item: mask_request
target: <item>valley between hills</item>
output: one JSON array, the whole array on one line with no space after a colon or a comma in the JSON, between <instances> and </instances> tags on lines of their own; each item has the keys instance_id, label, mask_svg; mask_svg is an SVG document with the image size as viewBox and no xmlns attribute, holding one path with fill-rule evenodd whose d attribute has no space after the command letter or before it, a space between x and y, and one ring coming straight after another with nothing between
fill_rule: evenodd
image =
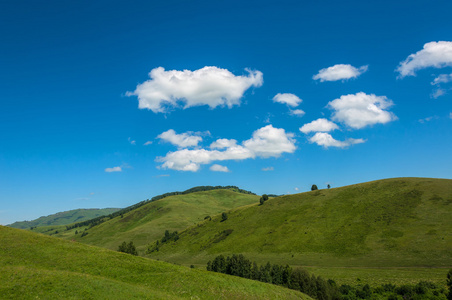
<instances>
[{"instance_id":1,"label":"valley between hills","mask_svg":"<svg viewBox=\"0 0 452 300\"><path fill-rule=\"evenodd\" d=\"M333 281L338 285L369 285L374 286L388 284L404 285L427 281L446 288L446 275L452 264L452 180L425 178L393 178L336 188L316 190L304 193L272 197L261 203L260 196L232 187L171 194L153 201L145 201L127 209L115 211L103 217L97 217L94 222L41 226L26 230L20 230L1 227L1 242L2 265L8 269L1 277L11 276L17 284L2 285L1 289L15 295L23 289L29 292L37 289L28 286L31 279L42 273L51 283L53 276L65 275L76 286L86 278L97 283L88 289L102 291L120 277L126 291L130 290L136 279L140 286L137 299L144 295L166 298L175 296L184 298L188 295L214 299L217 292L227 290L232 294L220 298L250 299L249 298L285 299L309 296L273 285L274 291L268 293L253 280L253 287L248 287L249 280L236 277L227 280L236 280L245 286L237 288L235 283L213 285L210 290L199 286L208 282L232 277L205 271L208 262L221 255L241 254L260 265L270 263L305 269L311 273ZM155 268L159 269L158 274L177 273L186 279L192 276L201 278L190 283L176 284L173 291L170 283L162 285L160 280L150 288L152 275L146 273L146 280L140 277L146 268L152 273ZM118 253L118 247L124 242L134 244L140 257ZM187 294L183 294L184 284L195 285ZM64 287L56 284L63 294L70 292ZM123 263L136 265L129 272ZM164 238L167 234L175 234L176 238ZM99 266L96 265L95 256L99 256ZM61 267L67 259L67 267Z\"/></svg>"}]
</instances>

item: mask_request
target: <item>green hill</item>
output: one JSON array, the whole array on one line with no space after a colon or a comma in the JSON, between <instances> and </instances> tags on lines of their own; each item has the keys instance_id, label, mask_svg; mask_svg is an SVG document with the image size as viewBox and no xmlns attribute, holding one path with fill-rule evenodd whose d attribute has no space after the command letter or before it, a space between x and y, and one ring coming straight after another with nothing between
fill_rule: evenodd
<instances>
[{"instance_id":1,"label":"green hill","mask_svg":"<svg viewBox=\"0 0 452 300\"><path fill-rule=\"evenodd\" d=\"M55 229L51 228L48 233L52 233L55 236L73 240L114 250L124 241L133 241L140 253L144 253L148 243L161 238L166 230L172 231L180 231L203 220L207 216L212 216L230 209L259 202L259 196L241 193L228 189L216 189L214 190L169 196L159 200L150 202L139 207L129 212L90 228L82 235L83 228L75 228L68 231L63 231L59 230L58 234L54 234ZM78 234L74 234L77 230Z\"/></svg>"},{"instance_id":2,"label":"green hill","mask_svg":"<svg viewBox=\"0 0 452 300\"><path fill-rule=\"evenodd\" d=\"M55 238L27 231L0 226L0 294L2 299L183 299L187 298L194 299L311 299L305 295L295 291L273 285L226 275L179 266L78 243Z\"/></svg>"},{"instance_id":3,"label":"green hill","mask_svg":"<svg viewBox=\"0 0 452 300\"><path fill-rule=\"evenodd\" d=\"M418 275L409 274L403 275L409 279L412 275L414 280L424 279L421 274L443 281L446 268L452 267L452 180L442 179L408 178L396 178L365 183L344 187L283 196L268 200L262 205L257 204L229 211L227 220L222 222L220 216L204 221L180 233L177 241L159 245L159 251L151 252L150 257L178 263L205 265L207 261L220 254L240 253L261 263L268 261L295 266L312 266L313 270L327 278L337 278L343 277L348 280L369 276L363 269L373 269L374 277L393 276L383 273L388 268L409 269Z\"/></svg>"},{"instance_id":4,"label":"green hill","mask_svg":"<svg viewBox=\"0 0 452 300\"><path fill-rule=\"evenodd\" d=\"M101 216L108 215L121 209L119 208L106 208L102 209L77 209L58 213L46 216L43 216L37 219L30 221L26 221L16 222L7 226L20 229L27 229L32 227L51 226L65 225L77 222L85 221L97 217Z\"/></svg>"}]
</instances>

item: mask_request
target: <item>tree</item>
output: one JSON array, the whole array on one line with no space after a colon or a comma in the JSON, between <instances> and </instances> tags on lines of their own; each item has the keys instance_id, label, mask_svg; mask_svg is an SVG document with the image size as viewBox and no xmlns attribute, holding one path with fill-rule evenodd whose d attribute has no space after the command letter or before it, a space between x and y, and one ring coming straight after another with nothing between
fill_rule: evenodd
<instances>
[{"instance_id":1,"label":"tree","mask_svg":"<svg viewBox=\"0 0 452 300\"><path fill-rule=\"evenodd\" d=\"M227 220L228 218L227 213L223 212L222 215L222 222Z\"/></svg>"},{"instance_id":2,"label":"tree","mask_svg":"<svg viewBox=\"0 0 452 300\"><path fill-rule=\"evenodd\" d=\"M327 187L329 190L331 188L330 184L328 184Z\"/></svg>"},{"instance_id":3,"label":"tree","mask_svg":"<svg viewBox=\"0 0 452 300\"><path fill-rule=\"evenodd\" d=\"M119 244L118 251L121 252L126 253L137 256L138 254L137 250L132 241L131 241L128 243L127 243L124 241L120 246Z\"/></svg>"},{"instance_id":4,"label":"tree","mask_svg":"<svg viewBox=\"0 0 452 300\"><path fill-rule=\"evenodd\" d=\"M262 197L264 201L267 201L269 198L267 194L263 194Z\"/></svg>"},{"instance_id":5,"label":"tree","mask_svg":"<svg viewBox=\"0 0 452 300\"><path fill-rule=\"evenodd\" d=\"M263 205L265 201L262 196L260 199L260 205Z\"/></svg>"},{"instance_id":6,"label":"tree","mask_svg":"<svg viewBox=\"0 0 452 300\"><path fill-rule=\"evenodd\" d=\"M317 185L313 184L311 188L311 191L318 190L318 189Z\"/></svg>"}]
</instances>

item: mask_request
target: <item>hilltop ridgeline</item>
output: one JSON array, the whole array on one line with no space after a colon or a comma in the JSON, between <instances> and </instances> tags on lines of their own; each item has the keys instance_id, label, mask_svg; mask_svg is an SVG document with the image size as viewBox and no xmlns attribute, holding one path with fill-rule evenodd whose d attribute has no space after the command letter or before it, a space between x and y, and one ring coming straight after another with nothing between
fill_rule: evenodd
<instances>
[{"instance_id":1,"label":"hilltop ridgeline","mask_svg":"<svg viewBox=\"0 0 452 300\"><path fill-rule=\"evenodd\" d=\"M105 216L114 213L122 208L106 208L102 209L78 209L55 213L47 216L43 216L31 221L21 221L6 225L13 228L23 229L39 227L44 226L54 226L71 224L72 223L86 221L91 219Z\"/></svg>"},{"instance_id":2,"label":"hilltop ridgeline","mask_svg":"<svg viewBox=\"0 0 452 300\"><path fill-rule=\"evenodd\" d=\"M140 202L114 212L108 215L101 216L88 220L81 222L79 222L66 226L67 230L76 228L89 226L91 228L115 217L122 216L127 213L151 202L163 199L170 196L191 194L196 192L207 191L222 189L232 190L233 191L244 194L257 195L249 191L241 189L236 186L198 186L189 189L182 192L177 191L175 192L170 192L155 196L150 199L144 200Z\"/></svg>"}]
</instances>

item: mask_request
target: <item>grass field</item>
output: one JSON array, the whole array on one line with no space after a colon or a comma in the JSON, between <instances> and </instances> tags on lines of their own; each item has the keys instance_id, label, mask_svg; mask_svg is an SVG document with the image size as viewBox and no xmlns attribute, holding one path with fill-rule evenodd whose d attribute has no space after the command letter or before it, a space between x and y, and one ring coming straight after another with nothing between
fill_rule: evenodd
<instances>
[{"instance_id":1,"label":"grass field","mask_svg":"<svg viewBox=\"0 0 452 300\"><path fill-rule=\"evenodd\" d=\"M0 298L5 299L188 299L311 299L305 295L295 291L272 285L222 274L184 267L108 250L75 242L67 241L27 231L0 226Z\"/></svg>"},{"instance_id":2,"label":"grass field","mask_svg":"<svg viewBox=\"0 0 452 300\"><path fill-rule=\"evenodd\" d=\"M228 212L228 219L223 223L218 215L210 221L203 221L181 233L178 241L160 246L160 251L151 253L150 257L183 264L194 264L201 266L219 254L242 253L247 257L260 263L270 262L295 266L307 266L317 274L345 283L349 283L361 279L379 283L384 280L395 283L410 283L422 280L429 280L439 283L444 283L447 269L452 267L452 180L417 178L398 178L365 183L339 188L309 192L301 194L283 196L269 200L262 205L253 204L247 207L237 208Z\"/></svg>"},{"instance_id":3,"label":"grass field","mask_svg":"<svg viewBox=\"0 0 452 300\"><path fill-rule=\"evenodd\" d=\"M259 196L248 194L239 193L231 190L210 190L212 191L198 192L183 195L171 196L147 204L126 214L122 217L117 217L103 223L87 230L88 234L82 237L81 234L86 227L73 229L65 232L64 228L50 227L39 229L44 233L67 239L73 240L114 250L124 241L133 241L137 248L140 254L144 254L147 244L157 239L161 238L164 234L165 230L174 231L180 231L201 221L208 215L212 216L234 208L259 202ZM57 235L54 231L58 231ZM78 234L74 234L77 230Z\"/></svg>"}]
</instances>

